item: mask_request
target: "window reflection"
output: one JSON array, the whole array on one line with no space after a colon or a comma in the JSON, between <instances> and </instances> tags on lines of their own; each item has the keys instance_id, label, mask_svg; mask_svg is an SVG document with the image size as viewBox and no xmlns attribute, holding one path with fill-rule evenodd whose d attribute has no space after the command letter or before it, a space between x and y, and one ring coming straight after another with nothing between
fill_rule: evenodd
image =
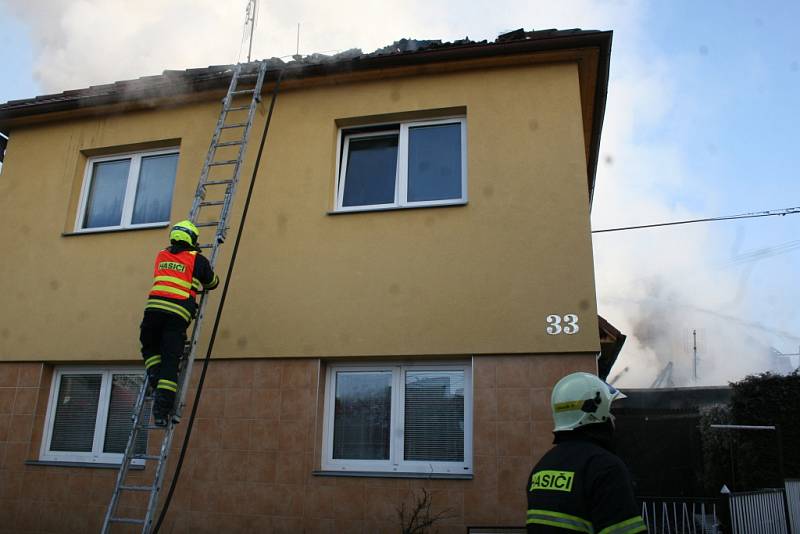
<instances>
[{"instance_id":1,"label":"window reflection","mask_svg":"<svg viewBox=\"0 0 800 534\"><path fill-rule=\"evenodd\" d=\"M461 198L462 177L461 160L461 124L457 123L440 125L413 127L409 129L408 184L408 202L453 199Z\"/></svg>"},{"instance_id":2,"label":"window reflection","mask_svg":"<svg viewBox=\"0 0 800 534\"><path fill-rule=\"evenodd\" d=\"M135 203L131 224L138 224L169 221L170 217L174 180L176 173L178 154L169 154L142 158Z\"/></svg>"},{"instance_id":3,"label":"window reflection","mask_svg":"<svg viewBox=\"0 0 800 534\"><path fill-rule=\"evenodd\" d=\"M122 211L130 164L130 159L114 161L100 162L94 164L90 190L88 197L83 228L97 228L115 226L119 226L121 222Z\"/></svg>"},{"instance_id":4,"label":"window reflection","mask_svg":"<svg viewBox=\"0 0 800 534\"><path fill-rule=\"evenodd\" d=\"M391 383L392 374L388 372L336 372L336 379L333 446L333 459L388 460L390 451Z\"/></svg>"},{"instance_id":5,"label":"window reflection","mask_svg":"<svg viewBox=\"0 0 800 534\"><path fill-rule=\"evenodd\" d=\"M350 139L344 189L343 206L349 206L389 204L395 202L395 187L398 139L397 134L372 137Z\"/></svg>"}]
</instances>

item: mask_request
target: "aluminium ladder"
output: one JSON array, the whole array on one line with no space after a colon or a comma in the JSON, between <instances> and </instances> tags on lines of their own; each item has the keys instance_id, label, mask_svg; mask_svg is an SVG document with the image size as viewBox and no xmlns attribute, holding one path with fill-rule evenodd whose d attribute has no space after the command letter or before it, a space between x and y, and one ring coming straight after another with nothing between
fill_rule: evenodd
<instances>
[{"instance_id":1,"label":"aluminium ladder","mask_svg":"<svg viewBox=\"0 0 800 534\"><path fill-rule=\"evenodd\" d=\"M158 427L149 422L153 396L145 379L137 397L132 416L133 427L129 437L110 503L106 512L101 533L108 534L114 524L139 525L143 534L151 532L176 423L180 421L185 402L207 301L205 293L201 295L197 316L190 340L186 344L180 367L174 414L166 427ZM199 245L201 249L210 249L209 261L214 268L219 248L225 240L229 228L228 221L246 150L249 134L254 118L267 68L267 60L255 63L238 64L233 68L231 80L201 173L189 217L198 227L216 227L214 239L209 243ZM118 514L123 494L148 494L145 517L123 517ZM146 484L127 483L132 461L156 463L152 481ZM151 430L164 432L159 454L147 454L147 433ZM214 176L220 171L230 171L221 176ZM241 89L240 84L248 86Z\"/></svg>"}]
</instances>

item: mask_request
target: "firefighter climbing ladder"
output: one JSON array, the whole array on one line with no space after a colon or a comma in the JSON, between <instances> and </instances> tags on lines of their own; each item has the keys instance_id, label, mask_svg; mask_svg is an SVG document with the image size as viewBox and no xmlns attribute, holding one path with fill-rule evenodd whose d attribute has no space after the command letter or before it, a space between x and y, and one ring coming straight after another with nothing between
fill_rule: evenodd
<instances>
[{"instance_id":1,"label":"firefighter climbing ladder","mask_svg":"<svg viewBox=\"0 0 800 534\"><path fill-rule=\"evenodd\" d=\"M145 380L137 398L132 417L133 424L110 503L106 512L101 533L109 533L113 524L140 525L142 534L151 532L165 473L167 461L175 428L185 406L187 391L206 306L206 296L201 295L197 318L181 364L175 414L164 428L152 425L149 420L153 396ZM201 249L211 249L208 254L211 265L215 265L218 251L227 236L228 220L246 151L249 134L258 104L267 67L267 61L255 63L238 64L233 68L231 81L216 126L197 187L189 218L198 227L212 227L216 229L214 239L209 243L200 244ZM126 494L148 494L145 516L140 518L121 516L120 500ZM155 463L154 475L149 485L128 481L133 461ZM146 454L147 433L151 430L163 433L159 455ZM243 100L249 97L249 103Z\"/></svg>"}]
</instances>

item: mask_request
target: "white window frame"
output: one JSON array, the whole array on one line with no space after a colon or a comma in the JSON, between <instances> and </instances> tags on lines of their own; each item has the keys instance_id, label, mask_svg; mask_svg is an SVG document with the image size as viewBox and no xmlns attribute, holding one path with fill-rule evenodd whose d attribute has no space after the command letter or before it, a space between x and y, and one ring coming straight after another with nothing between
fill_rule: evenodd
<instances>
[{"instance_id":1,"label":"white window frame","mask_svg":"<svg viewBox=\"0 0 800 534\"><path fill-rule=\"evenodd\" d=\"M136 195L138 188L139 174L141 167L141 160L145 157L174 154L179 155L179 147L156 150L124 152L106 156L95 156L87 159L74 229L75 233L86 233L137 228L159 227L169 223L169 219L164 221L136 224L131 223ZM122 209L120 225L114 226L84 228L83 223L95 164L103 162L125 160L131 159ZM173 194L177 175L177 166L176 175L173 182Z\"/></svg>"},{"instance_id":2,"label":"white window frame","mask_svg":"<svg viewBox=\"0 0 800 534\"><path fill-rule=\"evenodd\" d=\"M113 374L141 374L144 378L144 372L141 368L131 367L110 367L67 366L54 368L45 420L39 458L43 461L91 463L116 464L121 464L124 455L117 453L104 453L103 449L107 424ZM63 376L90 374L101 375L101 386L98 401L98 407L96 417L92 452L62 451L51 451L50 447L55 419L58 396ZM132 460L132 465L144 465L144 460Z\"/></svg>"},{"instance_id":3,"label":"white window frame","mask_svg":"<svg viewBox=\"0 0 800 534\"><path fill-rule=\"evenodd\" d=\"M323 428L323 440L321 466L324 471L402 473L432 475L472 475L473 469L472 455L473 419L472 366L470 361L456 362L377 362L373 364L343 363L329 365L326 374L326 383ZM404 460L405 371L464 371L464 462L425 462ZM369 372L392 371L392 385L390 423L390 451L388 460L354 460L333 458L333 433L336 384L335 379L337 371L364 371Z\"/></svg>"},{"instance_id":4,"label":"white window frame","mask_svg":"<svg viewBox=\"0 0 800 534\"><path fill-rule=\"evenodd\" d=\"M368 211L463 204L467 203L467 160L466 117L461 116L430 120L421 120L387 124L387 129L370 132L348 134L355 128L340 128L338 132L337 149L337 166L335 200L334 212L347 212ZM408 202L408 133L410 128L422 126L431 126L460 123L461 155L461 194L460 198L437 200ZM394 202L389 204L378 204L354 206L343 206L347 164L348 160L350 139L377 137L388 134L398 134L397 160ZM381 126L379 124L368 126Z\"/></svg>"}]
</instances>

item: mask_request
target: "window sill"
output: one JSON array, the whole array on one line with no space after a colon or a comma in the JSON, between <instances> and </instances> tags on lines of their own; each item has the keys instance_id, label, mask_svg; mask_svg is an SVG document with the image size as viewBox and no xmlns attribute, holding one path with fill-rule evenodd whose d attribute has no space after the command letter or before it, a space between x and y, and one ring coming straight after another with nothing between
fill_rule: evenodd
<instances>
[{"instance_id":1,"label":"window sill","mask_svg":"<svg viewBox=\"0 0 800 534\"><path fill-rule=\"evenodd\" d=\"M418 479L439 479L462 480L473 480L473 474L447 474L425 473L395 472L350 471L340 471L316 470L311 472L313 476L330 477L358 477L381 478L395 478Z\"/></svg>"},{"instance_id":2,"label":"window sill","mask_svg":"<svg viewBox=\"0 0 800 534\"><path fill-rule=\"evenodd\" d=\"M25 460L24 465L73 468L78 467L108 469L113 469L118 470L122 464L108 463L82 462L59 461L44 460ZM144 470L146 466L132 464L130 467L131 470Z\"/></svg>"},{"instance_id":3,"label":"window sill","mask_svg":"<svg viewBox=\"0 0 800 534\"><path fill-rule=\"evenodd\" d=\"M326 211L327 215L337 216L341 215L365 213L388 211L395 211L414 210L436 208L445 208L462 207L468 205L468 200L445 204L425 205L395 206L377 207L373 207L361 209L333 210Z\"/></svg>"},{"instance_id":4,"label":"window sill","mask_svg":"<svg viewBox=\"0 0 800 534\"><path fill-rule=\"evenodd\" d=\"M89 229L71 232L63 232L61 237L68 237L84 235L108 233L125 232L151 230L162 229L170 226L169 221L164 223L160 223L144 226L131 227L127 228L99 229L95 230Z\"/></svg>"}]
</instances>

